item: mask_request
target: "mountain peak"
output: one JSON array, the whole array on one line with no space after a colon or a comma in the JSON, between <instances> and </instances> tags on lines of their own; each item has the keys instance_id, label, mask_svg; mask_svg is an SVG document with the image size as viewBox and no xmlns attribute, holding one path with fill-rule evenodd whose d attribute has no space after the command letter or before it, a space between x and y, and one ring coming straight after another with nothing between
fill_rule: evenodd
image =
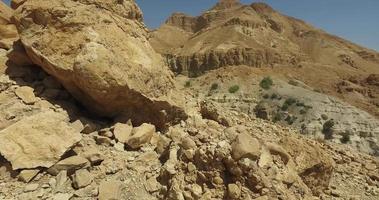
<instances>
[{"instance_id":1,"label":"mountain peak","mask_svg":"<svg viewBox=\"0 0 379 200\"><path fill-rule=\"evenodd\" d=\"M219 0L219 2L212 8L215 9L219 10L222 9L228 9L234 7L240 6L242 5L239 0Z\"/></svg>"},{"instance_id":2,"label":"mountain peak","mask_svg":"<svg viewBox=\"0 0 379 200\"><path fill-rule=\"evenodd\" d=\"M269 13L274 12L274 9L269 5L265 3L261 2L256 2L258 3L252 3L251 6L256 12L261 13Z\"/></svg>"}]
</instances>

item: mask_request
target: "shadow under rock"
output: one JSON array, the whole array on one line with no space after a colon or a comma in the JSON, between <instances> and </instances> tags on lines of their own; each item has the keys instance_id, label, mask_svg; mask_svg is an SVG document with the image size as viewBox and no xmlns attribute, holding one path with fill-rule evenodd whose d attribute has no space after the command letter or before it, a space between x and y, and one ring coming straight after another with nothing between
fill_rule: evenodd
<instances>
[{"instance_id":1,"label":"shadow under rock","mask_svg":"<svg viewBox=\"0 0 379 200\"><path fill-rule=\"evenodd\" d=\"M96 122L101 125L107 124L112 120L107 118L100 118L92 114L79 102L75 98L52 76L46 73L43 69L38 66L32 64L28 59L25 50L23 50L23 47L18 46L19 44L15 43L15 48L8 53L8 57L12 57L7 61L6 65L5 74L13 81L19 86L27 86L33 88L35 96L47 101L56 107L60 107L68 113L71 122L84 118Z\"/></svg>"}]
</instances>

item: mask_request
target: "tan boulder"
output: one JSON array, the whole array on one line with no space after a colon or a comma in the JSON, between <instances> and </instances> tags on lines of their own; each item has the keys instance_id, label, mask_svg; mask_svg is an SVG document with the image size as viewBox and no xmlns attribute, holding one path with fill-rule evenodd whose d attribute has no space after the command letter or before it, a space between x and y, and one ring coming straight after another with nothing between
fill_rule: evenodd
<instances>
[{"instance_id":1,"label":"tan boulder","mask_svg":"<svg viewBox=\"0 0 379 200\"><path fill-rule=\"evenodd\" d=\"M26 104L34 104L37 100L37 99L34 93L34 89L28 86L23 86L21 87L20 87L15 90L15 94Z\"/></svg>"},{"instance_id":2,"label":"tan boulder","mask_svg":"<svg viewBox=\"0 0 379 200\"><path fill-rule=\"evenodd\" d=\"M49 168L59 161L62 155L73 147L77 143L81 140L81 135L69 126L68 117L64 114L57 113L52 111L49 111L40 113L27 118L23 119L1 131L0 132L0 154L10 162L14 170L19 169L32 169L40 167Z\"/></svg>"},{"instance_id":3,"label":"tan boulder","mask_svg":"<svg viewBox=\"0 0 379 200\"><path fill-rule=\"evenodd\" d=\"M25 182L25 183L29 183L34 177L38 175L38 173L42 170L36 169L32 169L30 170L25 170L21 171L18 177L19 180Z\"/></svg>"},{"instance_id":4,"label":"tan boulder","mask_svg":"<svg viewBox=\"0 0 379 200\"><path fill-rule=\"evenodd\" d=\"M90 162L87 159L80 156L73 156L62 160L57 163L52 167L49 169L48 170L49 173L53 175L55 175L59 174L60 171L68 171L68 172L84 168L90 166Z\"/></svg>"},{"instance_id":5,"label":"tan boulder","mask_svg":"<svg viewBox=\"0 0 379 200\"><path fill-rule=\"evenodd\" d=\"M114 200L121 199L122 192L123 188L122 183L118 181L104 181L100 184L99 189L99 194L98 199L101 200Z\"/></svg>"},{"instance_id":6,"label":"tan boulder","mask_svg":"<svg viewBox=\"0 0 379 200\"><path fill-rule=\"evenodd\" d=\"M130 137L132 133L133 128L132 126L127 124L117 123L116 125L115 123L113 134L114 132L114 135L117 140L118 141L122 143L127 144L128 140Z\"/></svg>"},{"instance_id":7,"label":"tan boulder","mask_svg":"<svg viewBox=\"0 0 379 200\"><path fill-rule=\"evenodd\" d=\"M238 160L242 158L248 158L255 159L259 158L259 157L261 153L261 145L257 139L252 137L250 134L246 133L240 133L232 144L232 155L233 159Z\"/></svg>"},{"instance_id":8,"label":"tan boulder","mask_svg":"<svg viewBox=\"0 0 379 200\"><path fill-rule=\"evenodd\" d=\"M142 20L142 13L133 0L115 1L93 0L52 0L48 1L42 0L26 1L15 13L15 21L27 53L33 62L41 67L47 72L57 78L69 92L92 111L98 114L111 117L119 115L131 118L137 123L150 122L164 129L168 123L177 122L186 116L183 110L173 102L175 91L174 82L170 71L163 61L162 57L154 51L147 40L147 32Z\"/></svg>"},{"instance_id":9,"label":"tan boulder","mask_svg":"<svg viewBox=\"0 0 379 200\"><path fill-rule=\"evenodd\" d=\"M132 134L128 140L127 139L128 143L127 143L131 148L136 149L141 147L145 144L149 142L153 136L156 130L154 125L144 123L141 126L134 128L133 127Z\"/></svg>"},{"instance_id":10,"label":"tan boulder","mask_svg":"<svg viewBox=\"0 0 379 200\"><path fill-rule=\"evenodd\" d=\"M83 188L91 184L93 180L93 176L91 175L87 169L80 169L82 170L77 170L73 176L73 186L77 189Z\"/></svg>"}]
</instances>

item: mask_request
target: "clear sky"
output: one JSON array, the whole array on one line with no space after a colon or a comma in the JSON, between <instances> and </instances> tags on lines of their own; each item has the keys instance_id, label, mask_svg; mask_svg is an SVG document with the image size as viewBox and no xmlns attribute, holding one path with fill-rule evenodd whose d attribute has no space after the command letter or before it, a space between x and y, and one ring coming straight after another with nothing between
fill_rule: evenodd
<instances>
[{"instance_id":1,"label":"clear sky","mask_svg":"<svg viewBox=\"0 0 379 200\"><path fill-rule=\"evenodd\" d=\"M301 19L317 27L325 30L330 33L337 35L362 45L379 51L379 0L262 0L277 10L287 15ZM135 0L142 9L144 13L145 22L149 28L153 29L158 27L174 12L183 12L194 16L198 15L203 11L213 6L219 0ZM241 0L242 3L249 4L257 0Z\"/></svg>"}]
</instances>

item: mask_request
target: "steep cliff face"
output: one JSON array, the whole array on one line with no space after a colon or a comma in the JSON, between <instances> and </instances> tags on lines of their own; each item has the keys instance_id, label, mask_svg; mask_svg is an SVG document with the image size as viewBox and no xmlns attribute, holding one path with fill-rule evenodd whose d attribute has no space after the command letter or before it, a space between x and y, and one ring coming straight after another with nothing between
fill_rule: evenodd
<instances>
[{"instance_id":1,"label":"steep cliff face","mask_svg":"<svg viewBox=\"0 0 379 200\"><path fill-rule=\"evenodd\" d=\"M379 74L379 56L378 52L365 48L316 28L301 20L281 14L265 3L254 3L250 5L244 5L236 1L221 1L215 6L196 17L189 17L183 14L175 14L160 28L151 32L150 42L155 50L164 55L171 68L175 73L188 75L194 77L203 74L207 71L223 67L245 65L250 67L268 69L274 74L279 74L291 78L296 78L308 84L314 88L321 89L326 93L340 98L379 117L376 100L364 98L352 98L352 93L340 92L337 85L353 75L362 79L367 77L371 74Z\"/></svg>"}]
</instances>

